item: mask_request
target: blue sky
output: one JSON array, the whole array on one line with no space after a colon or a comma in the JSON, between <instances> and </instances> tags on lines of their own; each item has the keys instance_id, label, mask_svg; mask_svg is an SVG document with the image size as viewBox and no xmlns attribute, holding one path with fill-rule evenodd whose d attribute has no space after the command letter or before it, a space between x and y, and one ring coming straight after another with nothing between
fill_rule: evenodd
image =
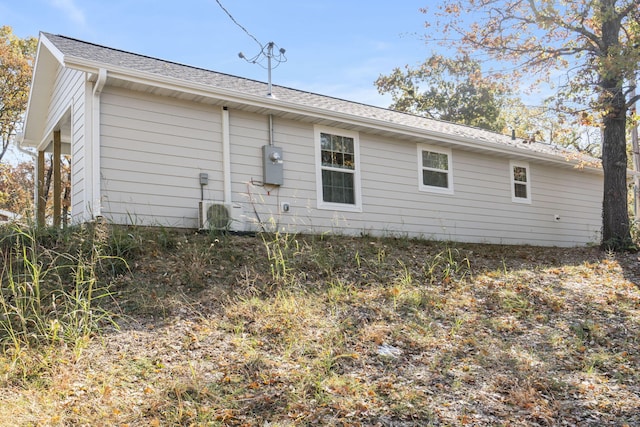
<instances>
[{"instance_id":1,"label":"blue sky","mask_svg":"<svg viewBox=\"0 0 640 427\"><path fill-rule=\"evenodd\" d=\"M235 19L262 44L272 41L286 49L287 61L273 71L272 82L276 84L384 107L390 105L390 98L378 94L373 82L381 74L387 74L396 66L418 64L432 52L421 39L426 16L418 11L430 0L372 0L364 2L352 0L219 0ZM231 20L214 0L157 1L150 0L0 0L0 25L9 25L19 37L37 36L40 31L60 34L119 49L267 82L267 71L256 64L251 64L237 57L241 50L249 58L259 53L259 45Z\"/></svg>"}]
</instances>

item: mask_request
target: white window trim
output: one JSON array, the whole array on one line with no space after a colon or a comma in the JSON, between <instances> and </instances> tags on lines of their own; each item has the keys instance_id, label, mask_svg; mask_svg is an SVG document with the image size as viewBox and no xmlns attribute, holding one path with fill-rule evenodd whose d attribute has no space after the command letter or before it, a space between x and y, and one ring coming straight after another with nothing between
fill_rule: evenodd
<instances>
[{"instance_id":1,"label":"white window trim","mask_svg":"<svg viewBox=\"0 0 640 427\"><path fill-rule=\"evenodd\" d=\"M418 175L419 190L422 191L443 194L454 194L454 189L452 157L452 153L451 149L443 147L439 147L426 144L417 144L417 153ZM423 175L422 152L424 151L429 151L447 155L448 165L448 188L425 185L423 181Z\"/></svg>"},{"instance_id":2,"label":"white window trim","mask_svg":"<svg viewBox=\"0 0 640 427\"><path fill-rule=\"evenodd\" d=\"M531 193L531 181L532 183L531 169L528 162L510 161L509 166L509 170L510 182L511 190L512 202L517 203L532 204ZM527 180L525 184L519 181L515 182L513 167L520 167L525 168ZM515 184L517 183L522 185L526 185L527 197L525 198L520 197L516 197L515 190Z\"/></svg>"},{"instance_id":3,"label":"white window trim","mask_svg":"<svg viewBox=\"0 0 640 427\"><path fill-rule=\"evenodd\" d=\"M317 209L353 212L362 212L361 182L359 142L359 133L347 130L315 125L314 130L316 177ZM325 133L353 138L354 142L354 159L355 161L354 180L355 204L349 204L326 202L323 199L322 170L321 141L320 134Z\"/></svg>"}]
</instances>

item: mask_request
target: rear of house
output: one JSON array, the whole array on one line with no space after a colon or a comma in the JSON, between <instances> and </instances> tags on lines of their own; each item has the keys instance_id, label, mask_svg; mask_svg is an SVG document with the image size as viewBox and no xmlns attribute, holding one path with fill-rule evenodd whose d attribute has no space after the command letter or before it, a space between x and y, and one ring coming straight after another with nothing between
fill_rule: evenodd
<instances>
[{"instance_id":1,"label":"rear of house","mask_svg":"<svg viewBox=\"0 0 640 427\"><path fill-rule=\"evenodd\" d=\"M541 143L527 143L502 135L277 86L273 87L273 96L267 96L266 84L124 52L60 36L42 34L40 42L23 143L37 147L39 152L54 151L72 156L72 216L77 223L101 217L118 224L156 225L191 228L217 223L211 215L227 214L223 225L237 231L284 230L289 232L388 235L471 242L572 246L598 242L601 223L602 171L596 167L577 167L564 151Z\"/></svg>"}]
</instances>

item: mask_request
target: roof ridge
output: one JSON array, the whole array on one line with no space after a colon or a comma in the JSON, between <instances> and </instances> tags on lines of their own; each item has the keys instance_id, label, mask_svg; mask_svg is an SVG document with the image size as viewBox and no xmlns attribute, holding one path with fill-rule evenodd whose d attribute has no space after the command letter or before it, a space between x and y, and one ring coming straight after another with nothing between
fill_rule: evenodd
<instances>
[{"instance_id":1,"label":"roof ridge","mask_svg":"<svg viewBox=\"0 0 640 427\"><path fill-rule=\"evenodd\" d=\"M525 144L522 138L514 139L508 134L482 128L419 115L414 113L390 109L360 102L281 85L272 85L275 90L275 99L279 98L286 102L303 107L312 107L328 111L345 113L363 119L370 119L382 123L404 126L413 129L473 140L480 144L491 143L520 148L530 151L564 157L570 151L565 147L561 147L536 141ZM102 45L63 35L41 32L41 35L50 40L64 55L130 69L189 82L193 82L234 91L248 96L266 92L268 83L218 71L159 58Z\"/></svg>"},{"instance_id":2,"label":"roof ridge","mask_svg":"<svg viewBox=\"0 0 640 427\"><path fill-rule=\"evenodd\" d=\"M58 37L68 40L84 44L125 54L162 62L189 68L196 69L201 71L210 72L235 78L251 81L258 83L263 83L256 80L230 74L196 66L178 62L152 56L129 51L122 49L103 45L59 34L53 34L45 32L42 32L43 35Z\"/></svg>"},{"instance_id":3,"label":"roof ridge","mask_svg":"<svg viewBox=\"0 0 640 427\"><path fill-rule=\"evenodd\" d=\"M272 84L273 87L339 101L374 109L403 115L419 119L442 123L458 127L462 127L490 133L504 137L510 136L509 135L499 132L482 128L477 126L463 124L436 118L422 116L418 114L369 104L362 102L319 93L277 84ZM47 36L52 36L61 38L75 42L125 54L156 61L160 61L165 63L216 74L259 84L267 86L267 83L261 81L201 67L138 53L95 43L60 34L54 34L43 32L41 33Z\"/></svg>"}]
</instances>

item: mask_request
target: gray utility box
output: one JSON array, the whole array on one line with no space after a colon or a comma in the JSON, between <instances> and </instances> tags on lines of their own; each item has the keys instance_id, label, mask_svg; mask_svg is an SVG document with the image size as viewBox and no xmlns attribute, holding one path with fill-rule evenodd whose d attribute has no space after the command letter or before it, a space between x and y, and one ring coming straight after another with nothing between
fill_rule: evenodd
<instances>
[{"instance_id":1,"label":"gray utility box","mask_svg":"<svg viewBox=\"0 0 640 427\"><path fill-rule=\"evenodd\" d=\"M262 146L263 160L263 184L276 185L283 185L283 167L282 148L268 145Z\"/></svg>"}]
</instances>

